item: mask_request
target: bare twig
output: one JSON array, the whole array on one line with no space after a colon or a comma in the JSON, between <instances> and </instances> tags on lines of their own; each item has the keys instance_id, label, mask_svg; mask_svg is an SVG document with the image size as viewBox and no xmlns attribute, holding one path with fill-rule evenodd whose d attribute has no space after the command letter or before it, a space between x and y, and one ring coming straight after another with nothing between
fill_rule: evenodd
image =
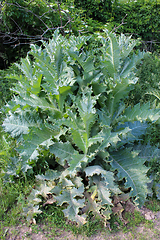
<instances>
[{"instance_id":1,"label":"bare twig","mask_svg":"<svg viewBox=\"0 0 160 240\"><path fill-rule=\"evenodd\" d=\"M114 32L123 25L127 23L123 21L125 20L124 19L127 17L127 13L122 20L121 24L118 26L117 27L115 26L111 32Z\"/></svg>"},{"instance_id":2,"label":"bare twig","mask_svg":"<svg viewBox=\"0 0 160 240\"><path fill-rule=\"evenodd\" d=\"M10 28L10 27L5 24L4 25L3 16L3 11L2 14L1 24L8 30L0 31L0 39L2 39L2 43L5 44L15 44L11 47L16 47L22 44L27 44L34 43L41 40L46 40L47 42L48 38L44 36L50 31L52 35L52 32L58 28L62 30L62 31L64 35L64 30L68 24L69 26L73 19L70 17L69 13L61 9L60 5L61 5L62 1L58 1L57 4L57 9L55 9L45 0L43 0L47 7L47 11L40 15L27 8L34 0L31 0L26 6L26 7L22 6L18 3L17 2L13 3L9 3L5 2L6 3L0 5L0 13L5 5L17 7L20 11L24 11L29 13L31 14L42 23L42 27L32 29L35 31L40 33L33 36L25 34L24 31L20 25L20 23L16 21L13 17L9 17L15 25L16 29L13 33ZM48 24L43 18L49 13L56 12L56 10L59 14L60 20L60 26L53 26L53 25L52 21L47 19L48 22L49 20L50 26ZM63 23L63 18L65 21L64 25ZM63 11L64 15L62 17L62 13Z\"/></svg>"}]
</instances>

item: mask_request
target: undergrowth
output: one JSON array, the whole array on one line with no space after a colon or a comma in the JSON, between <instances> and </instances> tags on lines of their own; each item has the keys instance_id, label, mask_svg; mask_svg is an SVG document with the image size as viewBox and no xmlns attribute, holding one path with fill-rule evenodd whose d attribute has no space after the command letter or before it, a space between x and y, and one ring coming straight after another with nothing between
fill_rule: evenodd
<instances>
[{"instance_id":1,"label":"undergrowth","mask_svg":"<svg viewBox=\"0 0 160 240\"><path fill-rule=\"evenodd\" d=\"M103 221L99 217L95 216L91 213L89 213L88 220L86 224L78 227L76 223L66 219L61 209L54 204L53 205L49 205L43 208L43 213L37 216L36 221L37 224L48 225L48 227L54 227L65 230L69 230L73 232L75 235L79 234L88 236L88 237L96 233L97 231L104 230L104 225Z\"/></svg>"},{"instance_id":2,"label":"undergrowth","mask_svg":"<svg viewBox=\"0 0 160 240\"><path fill-rule=\"evenodd\" d=\"M32 186L33 188L33 183L31 184L30 182L19 180L15 182L8 182L6 183L1 180L0 181L0 220L3 224L5 226L10 226L18 224L24 218L21 214L23 206L24 208L25 202L25 198L27 194L29 194Z\"/></svg>"},{"instance_id":3,"label":"undergrowth","mask_svg":"<svg viewBox=\"0 0 160 240\"><path fill-rule=\"evenodd\" d=\"M45 233L45 237L52 238L61 234L66 231L71 231L75 236L80 235L89 237L100 232L106 234L114 233L120 231L126 233L130 231L133 232L141 224L145 224L145 226L152 227L152 223L144 218L139 211L134 211L134 213L126 212L123 214L123 218L116 214L111 214L111 219L105 224L103 220L98 216L94 215L91 211L89 214L87 223L81 226L77 227L76 223L66 219L62 210L64 208L57 207L55 203L51 205L41 206L39 207L43 210L42 214L37 214L36 218L36 224L31 224L31 222L26 222L25 218L21 214L23 208L26 204L26 198L30 191L32 186L34 188L34 182L27 181L18 181L15 183L6 183L0 182L0 235L2 240L6 239L7 232L9 228L15 226L24 224L31 227L33 233L37 233L41 232ZM160 211L160 201L150 198L145 204L147 208L153 211Z\"/></svg>"},{"instance_id":4,"label":"undergrowth","mask_svg":"<svg viewBox=\"0 0 160 240\"><path fill-rule=\"evenodd\" d=\"M149 209L154 212L156 212L160 211L160 200L158 200L155 198L149 198L147 202L146 201L145 206Z\"/></svg>"}]
</instances>

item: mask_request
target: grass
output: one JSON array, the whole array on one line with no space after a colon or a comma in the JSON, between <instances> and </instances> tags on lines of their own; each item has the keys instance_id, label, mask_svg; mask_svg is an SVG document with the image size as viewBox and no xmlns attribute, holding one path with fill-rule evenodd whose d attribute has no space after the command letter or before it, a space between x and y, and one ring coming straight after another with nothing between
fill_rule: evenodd
<instances>
[{"instance_id":1,"label":"grass","mask_svg":"<svg viewBox=\"0 0 160 240\"><path fill-rule=\"evenodd\" d=\"M37 217L37 224L41 223L49 228L54 227L52 226L57 227L64 230L70 231L75 235L79 234L84 235L89 237L90 236L94 234L98 231L101 230L103 231L104 229L104 225L101 219L97 217L90 213L88 217L88 222L84 225L80 227L76 227L78 226L74 223L70 221L66 221L66 220L63 213L61 209L54 204L55 205L49 205L44 208L46 209L43 209L43 213ZM55 231L55 229L52 229L52 231Z\"/></svg>"},{"instance_id":2,"label":"grass","mask_svg":"<svg viewBox=\"0 0 160 240\"><path fill-rule=\"evenodd\" d=\"M25 198L26 194L28 194L31 188L31 184L29 182L27 183L24 182L19 180L15 183L3 183L2 179L1 181L0 179L0 224L1 222L0 232L0 234L3 228L4 227L8 227L19 224L25 220L21 213L23 212L23 208L25 204Z\"/></svg>"},{"instance_id":3,"label":"grass","mask_svg":"<svg viewBox=\"0 0 160 240\"><path fill-rule=\"evenodd\" d=\"M154 199L155 198L150 198L149 201L146 202L145 205L147 208L154 212L156 212L160 211L160 200Z\"/></svg>"}]
</instances>

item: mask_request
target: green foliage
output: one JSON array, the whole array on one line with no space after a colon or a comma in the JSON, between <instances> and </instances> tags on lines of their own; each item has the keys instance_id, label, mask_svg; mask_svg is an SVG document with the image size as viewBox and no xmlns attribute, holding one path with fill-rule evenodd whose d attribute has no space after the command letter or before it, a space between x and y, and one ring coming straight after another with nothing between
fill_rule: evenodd
<instances>
[{"instance_id":1,"label":"green foliage","mask_svg":"<svg viewBox=\"0 0 160 240\"><path fill-rule=\"evenodd\" d=\"M160 158L160 151L159 147L154 146L154 147L152 146L148 143L149 144L136 146L136 150L141 150L140 156L146 160L145 165L150 168L149 169L147 173L147 175L150 179L151 181L148 186L149 190L150 188L150 192L149 196L152 197L153 197L159 200L160 198L160 166L159 162Z\"/></svg>"},{"instance_id":2,"label":"green foliage","mask_svg":"<svg viewBox=\"0 0 160 240\"><path fill-rule=\"evenodd\" d=\"M108 0L104 1L102 0L98 0L94 1L90 0L86 0L78 1L80 0L75 0L75 6L79 8L81 8L85 10L84 13L88 16L86 17L90 17L96 20L101 22L105 22L111 17L112 11L112 2L114 1Z\"/></svg>"},{"instance_id":3,"label":"green foliage","mask_svg":"<svg viewBox=\"0 0 160 240\"><path fill-rule=\"evenodd\" d=\"M78 8L83 9L85 14L87 18L91 18L96 21L105 24L107 23L107 27L111 30L115 29L119 33L125 33L130 35L133 34L134 38L141 38L142 42L140 48L145 49L149 51L159 51L159 34L158 29L160 28L159 24L160 4L157 0L149 1L151 0L124 1L122 0L116 1L106 0L104 1L100 0L94 1L90 0L86 0L82 1L76 0L74 5Z\"/></svg>"},{"instance_id":4,"label":"green foliage","mask_svg":"<svg viewBox=\"0 0 160 240\"><path fill-rule=\"evenodd\" d=\"M18 25L21 29L21 30L24 34L28 34L29 31L31 35L32 34L35 35L35 34L39 34L39 27L46 28L45 24L50 26L58 27L60 23L59 15L58 11L56 11L58 7L56 3L53 3L54 9L55 7L55 12L49 11L48 6L45 1L41 0L35 0L31 2L27 0L28 1L25 1L19 0L15 2L14 0L7 0L7 2L4 6L2 10L3 18L3 24L4 22L3 28L9 27L11 32L15 31L17 28L16 22ZM36 17L41 15L41 18Z\"/></svg>"},{"instance_id":5,"label":"green foliage","mask_svg":"<svg viewBox=\"0 0 160 240\"><path fill-rule=\"evenodd\" d=\"M7 135L9 134L4 133L0 127L0 134L1 132L0 141L0 177L2 174L2 170L4 170L6 166L7 166L10 161L10 157L11 159L16 153L16 151L12 149L14 149L16 145L15 139L14 141L10 136Z\"/></svg>"},{"instance_id":6,"label":"green foliage","mask_svg":"<svg viewBox=\"0 0 160 240\"><path fill-rule=\"evenodd\" d=\"M56 206L56 204L51 204L53 205L48 205L44 207L41 207L42 213L42 214L36 217L36 220L37 224L44 224L46 227L46 231L48 227L49 229L49 236L53 237L54 232L53 234L51 231L54 230L52 231L56 232L57 228L63 229L63 231L67 230L72 231L75 235L76 236L79 234L83 235L81 236L86 236L90 237L91 236L97 232L102 231L104 231L104 225L102 221L103 220L96 216L95 216L91 213L89 213L88 218L88 220L86 224L77 228L77 225L72 222L66 220L62 211L59 207Z\"/></svg>"},{"instance_id":7,"label":"green foliage","mask_svg":"<svg viewBox=\"0 0 160 240\"><path fill-rule=\"evenodd\" d=\"M2 20L0 25L2 32L2 37L0 41L2 45L2 49L0 46L0 57L3 62L2 65L0 62L0 68L5 68L13 62L18 61L21 57L25 57L29 49L29 44L34 43L41 44L40 40L43 39L47 41L51 38L53 33L55 29L59 28L62 35L68 35L68 36L72 33L76 35L88 33L88 32L93 33L100 30L102 28L102 24L90 18L86 18L84 11L76 8L73 0L67 1L52 1L40 0L28 1L17 0L16 2L13 0L8 0L3 3L1 12Z\"/></svg>"},{"instance_id":8,"label":"green foliage","mask_svg":"<svg viewBox=\"0 0 160 240\"><path fill-rule=\"evenodd\" d=\"M16 71L17 75L19 71L14 64L11 67L5 70L0 70L0 108L2 108L5 103L6 105L6 102L10 100L12 96L12 94L10 90L13 85L13 83L16 81L13 79L9 79L5 76L9 74L14 74ZM0 117L2 117L1 114Z\"/></svg>"},{"instance_id":9,"label":"green foliage","mask_svg":"<svg viewBox=\"0 0 160 240\"><path fill-rule=\"evenodd\" d=\"M43 48L31 44L31 50L26 58L21 60L21 64L16 64L23 74L10 76L18 81L13 88L15 93L11 101L7 103L6 108L7 116L3 123L4 129L19 141L17 149L20 158L14 157L6 172L6 176L11 175L17 177L20 173L25 175L34 174L33 170L40 157L42 149L49 152L53 156L49 160L53 165L47 170L36 175L37 185L28 198L29 204L25 210L28 220L40 213L39 204L46 205L55 202L63 208L63 212L68 219L82 224L86 223L88 213L92 212L101 218L106 220L110 218L113 195L128 191L130 196L139 206L143 204L148 193L147 184L149 180L146 175L148 169L144 166L145 158L139 156L137 151L133 148L135 140L139 141L146 131L148 121L155 122L160 118L160 109L151 108L149 103L142 105L138 104L132 107L127 107L123 102L133 88L137 81L134 70L144 54L139 51L137 55L132 51L136 43L123 35L118 37L114 34L104 30L105 37L99 36L101 56L96 56L92 50L86 52L84 47L90 38L82 36L76 37L72 36L68 39L62 36L56 31L49 43L43 42ZM34 59L33 64L30 59L30 55Z\"/></svg>"},{"instance_id":10,"label":"green foliage","mask_svg":"<svg viewBox=\"0 0 160 240\"><path fill-rule=\"evenodd\" d=\"M145 223L146 221L144 217L145 216L142 216L140 212L135 210L134 213L129 212L125 212L124 217L125 218L120 218L116 215L112 215L110 222L110 227L112 231L112 232L116 232L121 230L122 231L123 229L123 232L128 232L131 227L134 231L136 226L137 227L140 224Z\"/></svg>"},{"instance_id":11,"label":"green foliage","mask_svg":"<svg viewBox=\"0 0 160 240\"><path fill-rule=\"evenodd\" d=\"M160 12L160 3L157 1L147 1L140 0L136 1L131 1L124 3L119 3L114 5L112 12L111 24L114 28L114 26L118 27L121 23L123 18L125 17L124 22L121 26L117 31L117 32L122 33L120 32L131 34L136 38L141 38L143 43L141 46L142 48L147 50L148 51L159 51L159 35L158 30L160 26L159 25L159 20L158 20Z\"/></svg>"},{"instance_id":12,"label":"green foliage","mask_svg":"<svg viewBox=\"0 0 160 240\"><path fill-rule=\"evenodd\" d=\"M16 71L17 75L20 71L15 67L17 66L13 65L8 69L4 70L0 70L0 124L2 124L4 117L3 110L2 110L7 101L9 101L12 97L11 87L13 87L13 82L14 84L16 80L14 79L9 79L5 76L8 74L14 74ZM15 151L14 149L16 145L16 144L15 140L10 137L9 134L3 132L3 130L1 126L0 129L0 175L2 170L2 168L3 170L10 160L10 158L14 156L15 155Z\"/></svg>"},{"instance_id":13,"label":"green foliage","mask_svg":"<svg viewBox=\"0 0 160 240\"><path fill-rule=\"evenodd\" d=\"M76 0L62 1L54 2L56 1L35 0L30 2L29 0L25 1L19 0L16 1L8 0L3 2L3 6L1 11L2 17L1 25L2 33L0 52L0 56L2 61L0 68L5 68L13 62L18 60L22 57L26 56L27 51L29 51L29 43L36 42L39 44L41 39L49 40L56 28L59 28L62 34L68 36L72 33L76 35L79 35L98 32L102 30L105 24L107 24L108 29L116 31L119 33L124 33L133 34L134 38L142 38L142 43L139 47L142 49L146 49L149 51L159 51L159 31L158 33L159 25L159 13L160 3L157 1L145 1L141 0L135 1L125 1L125 2L114 0L116 1L106 0L105 1L99 0L93 1L89 0L81 1Z\"/></svg>"},{"instance_id":14,"label":"green foliage","mask_svg":"<svg viewBox=\"0 0 160 240\"><path fill-rule=\"evenodd\" d=\"M144 218L139 211L134 211L134 214L130 213L131 212L125 213L125 218L129 223L127 225L128 227L132 227L133 229L140 224L146 222L145 218Z\"/></svg>"},{"instance_id":15,"label":"green foliage","mask_svg":"<svg viewBox=\"0 0 160 240\"><path fill-rule=\"evenodd\" d=\"M154 95L150 94L153 90L156 91L160 91L160 85L159 87L160 77L160 59L155 55L149 54L149 53L145 55L141 62L137 67L138 70L136 74L139 79L139 80L136 85L135 88L136 91L131 91L129 100L132 100L128 103L131 104L136 104L139 102L149 102L147 101L153 102L156 98Z\"/></svg>"},{"instance_id":16,"label":"green foliage","mask_svg":"<svg viewBox=\"0 0 160 240\"><path fill-rule=\"evenodd\" d=\"M55 11L50 11L46 1L40 0L28 1L18 0L16 2L13 0L8 0L3 3L1 12L2 20L0 26L1 26L1 30L5 36L5 40L1 40L1 44L3 44L3 48L0 51L4 52L7 57L6 62L7 67L12 63L20 59L20 57L25 57L27 52L29 51L29 43L32 41L38 41L43 33L43 30L47 30L45 37L51 36L49 28L57 28L60 24L60 18L57 9L58 8L56 3L52 4Z\"/></svg>"}]
</instances>

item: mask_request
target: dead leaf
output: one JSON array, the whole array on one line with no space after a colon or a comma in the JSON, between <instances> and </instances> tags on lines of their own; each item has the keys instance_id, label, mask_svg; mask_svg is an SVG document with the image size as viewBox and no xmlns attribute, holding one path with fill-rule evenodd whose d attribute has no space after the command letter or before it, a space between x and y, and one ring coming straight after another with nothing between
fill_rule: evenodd
<instances>
[{"instance_id":1,"label":"dead leaf","mask_svg":"<svg viewBox=\"0 0 160 240\"><path fill-rule=\"evenodd\" d=\"M124 209L121 203L118 203L116 206L112 207L112 211L113 213L118 215L122 213L124 210Z\"/></svg>"},{"instance_id":2,"label":"dead leaf","mask_svg":"<svg viewBox=\"0 0 160 240\"><path fill-rule=\"evenodd\" d=\"M53 198L49 198L43 205L43 208L45 205L52 204L57 201L52 197Z\"/></svg>"}]
</instances>

